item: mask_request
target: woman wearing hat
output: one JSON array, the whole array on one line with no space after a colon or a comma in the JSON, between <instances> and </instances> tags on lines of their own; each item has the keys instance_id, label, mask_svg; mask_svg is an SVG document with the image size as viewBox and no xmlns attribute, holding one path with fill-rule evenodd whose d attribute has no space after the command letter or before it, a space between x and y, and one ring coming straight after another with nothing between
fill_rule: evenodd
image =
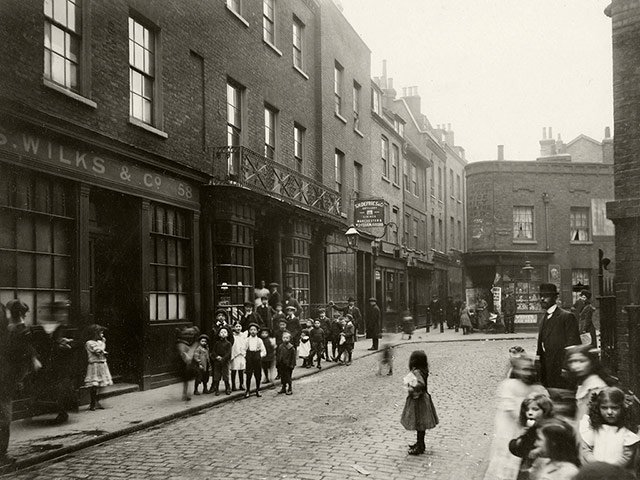
<instances>
[{"instance_id":1,"label":"woman wearing hat","mask_svg":"<svg viewBox=\"0 0 640 480\"><path fill-rule=\"evenodd\" d=\"M540 298L540 304L545 313L539 324L539 332L537 346L537 354L540 359L540 371L542 384L548 388L569 388L568 382L562 375L566 347L581 344L577 319L572 313L562 309L557 305L556 301L559 294L556 285L551 283L542 283L539 288Z\"/></svg>"}]
</instances>

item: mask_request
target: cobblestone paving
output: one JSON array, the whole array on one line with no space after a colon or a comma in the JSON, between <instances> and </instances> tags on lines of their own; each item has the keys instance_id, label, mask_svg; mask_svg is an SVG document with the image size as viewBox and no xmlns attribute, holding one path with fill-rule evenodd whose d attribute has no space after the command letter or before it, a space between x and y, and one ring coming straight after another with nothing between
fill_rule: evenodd
<instances>
[{"instance_id":1,"label":"cobblestone paving","mask_svg":"<svg viewBox=\"0 0 640 480\"><path fill-rule=\"evenodd\" d=\"M522 340L517 342L495 341L403 345L395 349L394 376L377 376L377 356L371 356L358 360L348 367L333 368L293 383L294 396L277 395L273 389L264 391L262 397L234 401L170 423L109 442L12 475L16 479L227 479L299 479L303 480L346 479L481 479L487 464L486 458L493 426L495 388L506 372L508 346L518 343L532 352L534 340ZM407 444L415 442L415 433L404 430L398 422L406 396L401 384L410 352L419 348L427 350L432 372L428 385L440 418L440 425L427 433L427 454L415 457L407 456Z\"/></svg>"}]
</instances>

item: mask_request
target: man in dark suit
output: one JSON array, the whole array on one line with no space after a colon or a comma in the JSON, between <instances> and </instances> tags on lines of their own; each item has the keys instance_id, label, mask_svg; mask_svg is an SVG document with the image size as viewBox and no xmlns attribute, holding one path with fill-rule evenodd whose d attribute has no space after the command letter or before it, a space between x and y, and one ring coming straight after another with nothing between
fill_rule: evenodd
<instances>
[{"instance_id":1,"label":"man in dark suit","mask_svg":"<svg viewBox=\"0 0 640 480\"><path fill-rule=\"evenodd\" d=\"M381 329L381 312L379 307L378 307L376 298L372 297L369 300L370 305L367 313L366 324L366 335L372 339L372 347L367 350L378 350L379 336Z\"/></svg>"},{"instance_id":2,"label":"man in dark suit","mask_svg":"<svg viewBox=\"0 0 640 480\"><path fill-rule=\"evenodd\" d=\"M555 284L543 283L540 286L540 304L545 313L539 324L539 332L537 346L537 351L540 361L541 383L548 388L568 388L567 380L562 376L562 368L564 363L565 347L580 344L578 321L572 313L562 309L556 303L558 292Z\"/></svg>"},{"instance_id":3,"label":"man in dark suit","mask_svg":"<svg viewBox=\"0 0 640 480\"><path fill-rule=\"evenodd\" d=\"M348 305L343 307L336 306L333 302L330 302L330 307L340 312L342 315L351 314L353 318L353 323L357 333L361 328L361 320L362 316L360 310L355 304L356 302L354 297L348 297Z\"/></svg>"}]
</instances>

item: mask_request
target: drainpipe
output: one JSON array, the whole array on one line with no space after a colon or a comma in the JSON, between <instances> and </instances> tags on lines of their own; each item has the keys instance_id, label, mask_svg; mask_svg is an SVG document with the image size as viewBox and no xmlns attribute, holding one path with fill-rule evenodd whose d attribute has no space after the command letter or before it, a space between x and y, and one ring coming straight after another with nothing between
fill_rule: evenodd
<instances>
[{"instance_id":1,"label":"drainpipe","mask_svg":"<svg viewBox=\"0 0 640 480\"><path fill-rule=\"evenodd\" d=\"M549 217L548 213L549 203L550 201L549 194L543 191L542 195L542 199L544 204L545 226L545 248L547 251L550 249L549 242L549 226L548 217Z\"/></svg>"}]
</instances>

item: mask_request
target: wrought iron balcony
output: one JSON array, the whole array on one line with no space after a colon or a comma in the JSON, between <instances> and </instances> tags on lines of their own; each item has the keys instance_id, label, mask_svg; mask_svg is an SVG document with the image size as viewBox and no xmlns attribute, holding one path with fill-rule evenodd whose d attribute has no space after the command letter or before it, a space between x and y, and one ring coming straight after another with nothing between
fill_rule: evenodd
<instances>
[{"instance_id":1,"label":"wrought iron balcony","mask_svg":"<svg viewBox=\"0 0 640 480\"><path fill-rule=\"evenodd\" d=\"M212 161L212 185L234 185L282 200L290 204L325 215L329 215L333 217L341 217L341 198L340 194L319 182L292 169L242 146L213 148Z\"/></svg>"}]
</instances>

